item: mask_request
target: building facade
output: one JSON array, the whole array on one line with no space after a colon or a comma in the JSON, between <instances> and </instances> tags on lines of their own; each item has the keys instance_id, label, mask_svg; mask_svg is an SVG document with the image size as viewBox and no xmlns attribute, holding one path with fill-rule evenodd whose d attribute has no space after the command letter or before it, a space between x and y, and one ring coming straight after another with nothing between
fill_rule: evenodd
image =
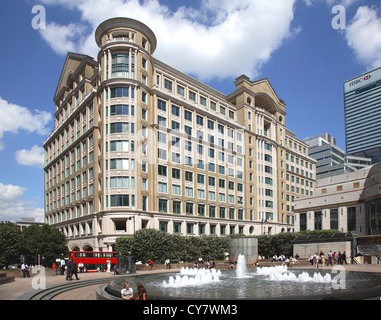
<instances>
[{"instance_id":1,"label":"building facade","mask_svg":"<svg viewBox=\"0 0 381 320\"><path fill-rule=\"evenodd\" d=\"M325 133L305 140L303 141L309 145L309 156L313 158L317 161L316 166L316 180L359 170L371 165L371 158L365 158L345 155L343 150L336 145L336 139L327 133Z\"/></svg>"},{"instance_id":2,"label":"building facade","mask_svg":"<svg viewBox=\"0 0 381 320\"><path fill-rule=\"evenodd\" d=\"M373 163L381 161L381 127L379 124L381 121L381 67L344 82L344 105L345 119L346 141L346 154L361 157L371 158Z\"/></svg>"},{"instance_id":3,"label":"building facade","mask_svg":"<svg viewBox=\"0 0 381 320\"><path fill-rule=\"evenodd\" d=\"M353 172L318 180L315 195L311 197L300 198L295 201L295 231L306 230L322 230L331 229L338 230L345 233L349 232L357 236L374 236L381 235L381 162L370 167Z\"/></svg>"},{"instance_id":4,"label":"building facade","mask_svg":"<svg viewBox=\"0 0 381 320\"><path fill-rule=\"evenodd\" d=\"M277 95L267 79L252 81L243 75L236 79L234 92L227 96L154 58L153 54L157 45L154 33L145 25L138 21L126 18L114 18L101 23L94 34L99 50L97 61L90 57L75 53L68 53L54 97L55 109L55 129L45 142L45 218L47 223L58 228L68 237L70 249L89 250L112 250L117 236L130 235L142 228L153 228L184 235L225 235L234 234L257 235L294 231L293 202L296 197L313 195L315 188L315 160L308 156L308 145L298 139L285 126L285 103Z\"/></svg>"}]
</instances>

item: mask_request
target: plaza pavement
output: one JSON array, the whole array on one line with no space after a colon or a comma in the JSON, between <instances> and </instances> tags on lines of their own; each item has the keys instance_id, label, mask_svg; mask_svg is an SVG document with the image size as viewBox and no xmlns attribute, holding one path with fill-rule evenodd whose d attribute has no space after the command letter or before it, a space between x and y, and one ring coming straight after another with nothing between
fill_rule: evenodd
<instances>
[{"instance_id":1,"label":"plaza pavement","mask_svg":"<svg viewBox=\"0 0 381 320\"><path fill-rule=\"evenodd\" d=\"M30 278L16 277L14 282L3 284L0 285L0 300L14 300L27 293L33 291L32 283L33 275L32 273ZM96 300L95 291L101 285L97 284L96 285L74 289L56 296L54 300ZM351 271L372 272L381 273L381 264L369 264L355 265L349 264L344 266L345 270ZM85 280L107 278L113 281L113 273L101 272L103 273L90 273L78 274L80 280L77 281ZM47 288L57 285L67 283L65 275L50 275L45 278ZM179 272L180 269L173 269L169 270L156 268L151 271L137 271L135 275L169 272ZM300 268L307 269L313 269L315 268L304 263L301 266L295 265L290 269L296 269ZM319 271L329 271L333 268L325 266L323 268L319 268ZM223 267L227 268L227 265L222 265L221 270ZM273 265L266 263L266 266ZM71 280L74 283L78 280Z\"/></svg>"}]
</instances>

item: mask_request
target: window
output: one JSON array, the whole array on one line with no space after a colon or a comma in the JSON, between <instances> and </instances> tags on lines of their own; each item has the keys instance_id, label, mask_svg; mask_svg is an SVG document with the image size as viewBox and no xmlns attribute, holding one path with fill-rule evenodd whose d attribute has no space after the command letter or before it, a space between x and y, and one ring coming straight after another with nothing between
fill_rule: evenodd
<instances>
[{"instance_id":1,"label":"window","mask_svg":"<svg viewBox=\"0 0 381 320\"><path fill-rule=\"evenodd\" d=\"M161 176L165 176L166 178L167 174L167 168L166 166L158 165L158 175Z\"/></svg>"},{"instance_id":2,"label":"window","mask_svg":"<svg viewBox=\"0 0 381 320\"><path fill-rule=\"evenodd\" d=\"M196 93L190 90L189 91L189 99L195 101L196 101Z\"/></svg>"},{"instance_id":3,"label":"window","mask_svg":"<svg viewBox=\"0 0 381 320\"><path fill-rule=\"evenodd\" d=\"M178 148L180 148L180 138L178 137L172 136L172 146Z\"/></svg>"},{"instance_id":4,"label":"window","mask_svg":"<svg viewBox=\"0 0 381 320\"><path fill-rule=\"evenodd\" d=\"M163 193L168 193L167 190L167 183L162 182L158 182L158 192Z\"/></svg>"},{"instance_id":5,"label":"window","mask_svg":"<svg viewBox=\"0 0 381 320\"><path fill-rule=\"evenodd\" d=\"M172 119L172 129L178 131L180 131L180 123L176 121L173 121Z\"/></svg>"},{"instance_id":6,"label":"window","mask_svg":"<svg viewBox=\"0 0 381 320\"><path fill-rule=\"evenodd\" d=\"M190 121L192 121L192 112L188 111L189 110L184 110L184 119Z\"/></svg>"},{"instance_id":7,"label":"window","mask_svg":"<svg viewBox=\"0 0 381 320\"><path fill-rule=\"evenodd\" d=\"M193 203L188 203L187 201L186 206L186 214L189 215L193 215Z\"/></svg>"},{"instance_id":8,"label":"window","mask_svg":"<svg viewBox=\"0 0 381 320\"><path fill-rule=\"evenodd\" d=\"M114 88L111 88L111 98L122 97L129 97L129 87L118 87Z\"/></svg>"},{"instance_id":9,"label":"window","mask_svg":"<svg viewBox=\"0 0 381 320\"><path fill-rule=\"evenodd\" d=\"M110 126L110 133L129 133L129 123L127 122L118 122L116 123L111 123Z\"/></svg>"},{"instance_id":10,"label":"window","mask_svg":"<svg viewBox=\"0 0 381 320\"><path fill-rule=\"evenodd\" d=\"M159 227L160 231L167 232L168 232L168 222L164 221L160 221L159 223Z\"/></svg>"},{"instance_id":11,"label":"window","mask_svg":"<svg viewBox=\"0 0 381 320\"><path fill-rule=\"evenodd\" d=\"M173 225L173 232L176 234L180 234L181 232L181 223L179 222L174 222Z\"/></svg>"},{"instance_id":12,"label":"window","mask_svg":"<svg viewBox=\"0 0 381 320\"><path fill-rule=\"evenodd\" d=\"M120 53L116 54L113 54L112 57L112 68L111 66L112 77L128 77L129 75L129 69L130 65L129 58L129 53ZM134 69L134 63L135 55L133 52L131 55L131 70L132 74L135 70Z\"/></svg>"},{"instance_id":13,"label":"window","mask_svg":"<svg viewBox=\"0 0 381 320\"><path fill-rule=\"evenodd\" d=\"M129 169L129 159L110 159L110 169Z\"/></svg>"},{"instance_id":14,"label":"window","mask_svg":"<svg viewBox=\"0 0 381 320\"><path fill-rule=\"evenodd\" d=\"M188 171L185 171L185 180L191 182L193 182L193 173Z\"/></svg>"},{"instance_id":15,"label":"window","mask_svg":"<svg viewBox=\"0 0 381 320\"><path fill-rule=\"evenodd\" d=\"M193 197L194 196L193 193L193 188L189 187L185 187L185 196L189 197Z\"/></svg>"},{"instance_id":16,"label":"window","mask_svg":"<svg viewBox=\"0 0 381 320\"><path fill-rule=\"evenodd\" d=\"M110 203L111 207L125 206L129 206L129 195L111 195L111 199Z\"/></svg>"},{"instance_id":17,"label":"window","mask_svg":"<svg viewBox=\"0 0 381 320\"><path fill-rule=\"evenodd\" d=\"M192 234L194 233L193 228L194 230L194 224L192 223L187 223L187 234Z\"/></svg>"},{"instance_id":18,"label":"window","mask_svg":"<svg viewBox=\"0 0 381 320\"><path fill-rule=\"evenodd\" d=\"M119 115L129 115L129 105L111 105L110 108L110 116Z\"/></svg>"},{"instance_id":19,"label":"window","mask_svg":"<svg viewBox=\"0 0 381 320\"><path fill-rule=\"evenodd\" d=\"M177 214L181 214L181 202L179 201L173 201L172 208L173 213Z\"/></svg>"},{"instance_id":20,"label":"window","mask_svg":"<svg viewBox=\"0 0 381 320\"><path fill-rule=\"evenodd\" d=\"M165 199L159 199L158 208L160 212L165 212L166 214L167 210L167 200Z\"/></svg>"},{"instance_id":21,"label":"window","mask_svg":"<svg viewBox=\"0 0 381 320\"><path fill-rule=\"evenodd\" d=\"M172 187L172 194L175 195L181 195L181 189L180 185L173 184Z\"/></svg>"},{"instance_id":22,"label":"window","mask_svg":"<svg viewBox=\"0 0 381 320\"><path fill-rule=\"evenodd\" d=\"M196 117L196 121L197 125L203 126L203 125L204 121L203 123L204 118L201 116L197 115Z\"/></svg>"},{"instance_id":23,"label":"window","mask_svg":"<svg viewBox=\"0 0 381 320\"><path fill-rule=\"evenodd\" d=\"M166 102L160 99L158 99L157 104L158 109L163 111L166 112Z\"/></svg>"},{"instance_id":24,"label":"window","mask_svg":"<svg viewBox=\"0 0 381 320\"><path fill-rule=\"evenodd\" d=\"M172 115L179 116L180 116L180 108L178 106L174 105L172 105Z\"/></svg>"},{"instance_id":25,"label":"window","mask_svg":"<svg viewBox=\"0 0 381 320\"><path fill-rule=\"evenodd\" d=\"M172 81L168 80L169 79L164 79L164 86L167 90L172 91L172 85L173 87Z\"/></svg>"},{"instance_id":26,"label":"window","mask_svg":"<svg viewBox=\"0 0 381 320\"><path fill-rule=\"evenodd\" d=\"M180 96L184 96L185 95L185 91L184 87L183 87L179 85L177 85L177 94L182 95Z\"/></svg>"},{"instance_id":27,"label":"window","mask_svg":"<svg viewBox=\"0 0 381 320\"><path fill-rule=\"evenodd\" d=\"M127 140L122 140L118 141L110 141L110 151L124 151L128 152L129 150L129 141Z\"/></svg>"},{"instance_id":28,"label":"window","mask_svg":"<svg viewBox=\"0 0 381 320\"><path fill-rule=\"evenodd\" d=\"M122 188L129 187L129 177L125 176L121 176L119 177L111 177L110 180L110 187L113 188Z\"/></svg>"},{"instance_id":29,"label":"window","mask_svg":"<svg viewBox=\"0 0 381 320\"><path fill-rule=\"evenodd\" d=\"M181 175L181 173L180 169L172 168L172 178L175 179L180 179Z\"/></svg>"}]
</instances>

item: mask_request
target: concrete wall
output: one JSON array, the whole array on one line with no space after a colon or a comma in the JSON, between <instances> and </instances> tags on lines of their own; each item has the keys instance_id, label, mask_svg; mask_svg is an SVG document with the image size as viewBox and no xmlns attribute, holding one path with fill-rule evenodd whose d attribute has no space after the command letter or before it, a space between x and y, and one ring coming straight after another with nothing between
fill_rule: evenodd
<instances>
[{"instance_id":1,"label":"concrete wall","mask_svg":"<svg viewBox=\"0 0 381 320\"><path fill-rule=\"evenodd\" d=\"M300 259L307 259L311 253L312 254L323 252L326 258L329 251L336 252L336 255L340 251L341 253L346 252L347 259L347 263L351 262L350 261L351 251L351 241L341 241L339 242L320 242L316 243L296 244L293 245L293 251L294 257L297 253L300 257Z\"/></svg>"},{"instance_id":2,"label":"concrete wall","mask_svg":"<svg viewBox=\"0 0 381 320\"><path fill-rule=\"evenodd\" d=\"M253 264L257 260L258 254L258 239L256 238L241 238L239 239L231 239L229 242L229 259L233 261L237 261L238 259L238 255L241 254L245 256L245 259L247 264Z\"/></svg>"}]
</instances>

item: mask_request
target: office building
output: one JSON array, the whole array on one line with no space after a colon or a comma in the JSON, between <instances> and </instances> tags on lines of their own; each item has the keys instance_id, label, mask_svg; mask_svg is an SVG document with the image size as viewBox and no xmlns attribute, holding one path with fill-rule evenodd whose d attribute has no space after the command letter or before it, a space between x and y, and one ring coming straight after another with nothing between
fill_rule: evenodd
<instances>
[{"instance_id":1,"label":"office building","mask_svg":"<svg viewBox=\"0 0 381 320\"><path fill-rule=\"evenodd\" d=\"M320 179L355 171L371 165L371 160L372 159L345 155L343 150L336 145L336 139L326 132L324 134L303 140L309 145L309 156L313 158L317 161L316 168L316 178Z\"/></svg>"},{"instance_id":2,"label":"office building","mask_svg":"<svg viewBox=\"0 0 381 320\"><path fill-rule=\"evenodd\" d=\"M344 82L344 103L345 119L346 141L346 153L353 156L371 158L373 163L379 162L381 158L381 68L378 68L371 71Z\"/></svg>"},{"instance_id":3,"label":"office building","mask_svg":"<svg viewBox=\"0 0 381 320\"><path fill-rule=\"evenodd\" d=\"M130 235L142 228L152 228L183 235L215 235L220 236L234 234L255 235L294 231L293 202L296 197L314 194L316 161L308 156L308 145L296 138L295 134L286 128L285 104L275 92L268 79L252 81L243 75L235 80L235 92L226 95L158 60L153 55L157 44L155 34L143 23L127 18L114 18L101 23L94 34L99 50L97 60L82 54L68 53L54 97L55 109L55 129L44 143L45 153L45 218L47 223L58 228L67 236L69 249L88 250L109 250L114 248L116 237Z\"/></svg>"},{"instance_id":4,"label":"office building","mask_svg":"<svg viewBox=\"0 0 381 320\"><path fill-rule=\"evenodd\" d=\"M366 168L349 173L344 174L317 180L316 192L314 196L296 199L295 202L295 231L308 230L326 230L330 229L337 230L344 233L350 233L355 236L357 243L357 248L358 252L365 256L380 256L381 252L381 216L380 212L381 204L381 162ZM374 259L375 263L379 263L378 259Z\"/></svg>"}]
</instances>

